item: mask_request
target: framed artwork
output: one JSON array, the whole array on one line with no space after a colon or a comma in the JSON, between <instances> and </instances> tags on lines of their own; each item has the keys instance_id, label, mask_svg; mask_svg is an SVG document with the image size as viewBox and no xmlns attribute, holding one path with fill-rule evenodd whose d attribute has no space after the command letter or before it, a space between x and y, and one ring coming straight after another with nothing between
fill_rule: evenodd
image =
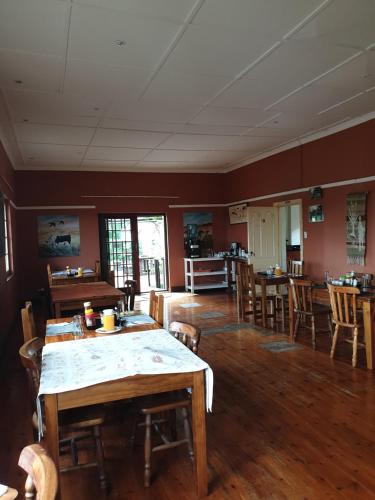
<instances>
[{"instance_id":1,"label":"framed artwork","mask_svg":"<svg viewBox=\"0 0 375 500\"><path fill-rule=\"evenodd\" d=\"M186 256L189 256L188 248L190 243L198 244L199 246L201 257L207 257L213 254L213 218L212 213L206 212L192 212L183 214L184 236L184 243Z\"/></svg>"},{"instance_id":2,"label":"framed artwork","mask_svg":"<svg viewBox=\"0 0 375 500\"><path fill-rule=\"evenodd\" d=\"M6 252L5 245L5 226L4 209L5 205L4 200L4 196L0 191L0 256L4 256Z\"/></svg>"},{"instance_id":3,"label":"framed artwork","mask_svg":"<svg viewBox=\"0 0 375 500\"><path fill-rule=\"evenodd\" d=\"M313 199L321 199L323 195L323 192L321 187L315 187L311 188L309 192L310 192L310 198Z\"/></svg>"},{"instance_id":4,"label":"framed artwork","mask_svg":"<svg viewBox=\"0 0 375 500\"><path fill-rule=\"evenodd\" d=\"M237 205L230 207L229 208L229 212L230 224L235 224L247 222L247 205L248 204L245 203Z\"/></svg>"},{"instance_id":5,"label":"framed artwork","mask_svg":"<svg viewBox=\"0 0 375 500\"><path fill-rule=\"evenodd\" d=\"M324 221L323 205L313 205L309 207L309 222L320 222Z\"/></svg>"},{"instance_id":6,"label":"framed artwork","mask_svg":"<svg viewBox=\"0 0 375 500\"><path fill-rule=\"evenodd\" d=\"M367 192L360 192L356 193L347 194L346 207L347 205L346 224L346 237L347 259L347 263L350 264L365 265L366 245L367 208Z\"/></svg>"},{"instance_id":7,"label":"framed artwork","mask_svg":"<svg viewBox=\"0 0 375 500\"><path fill-rule=\"evenodd\" d=\"M44 215L37 217L38 225L38 235L39 257L55 257L80 256L80 238L79 217L70 215Z\"/></svg>"}]
</instances>

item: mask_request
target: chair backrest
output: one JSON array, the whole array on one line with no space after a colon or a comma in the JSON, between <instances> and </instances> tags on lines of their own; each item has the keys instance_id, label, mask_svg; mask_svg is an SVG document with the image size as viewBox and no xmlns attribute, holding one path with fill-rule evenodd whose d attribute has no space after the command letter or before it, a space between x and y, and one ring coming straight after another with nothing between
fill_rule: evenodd
<instances>
[{"instance_id":1,"label":"chair backrest","mask_svg":"<svg viewBox=\"0 0 375 500\"><path fill-rule=\"evenodd\" d=\"M175 321L169 325L169 329L172 334L186 346L196 354L198 354L198 350L200 339L201 330L199 328L187 323Z\"/></svg>"},{"instance_id":2,"label":"chair backrest","mask_svg":"<svg viewBox=\"0 0 375 500\"><path fill-rule=\"evenodd\" d=\"M290 284L292 288L292 292L294 308L294 312L312 313L312 288L313 282L309 280L305 280L290 278Z\"/></svg>"},{"instance_id":3,"label":"chair backrest","mask_svg":"<svg viewBox=\"0 0 375 500\"><path fill-rule=\"evenodd\" d=\"M56 496L58 484L58 477L56 467L54 463L43 448L38 444L32 444L22 449L19 459L18 464L28 475L25 486L25 498L34 498L34 493L36 490L37 496L37 500L54 500Z\"/></svg>"},{"instance_id":4,"label":"chair backrest","mask_svg":"<svg viewBox=\"0 0 375 500\"><path fill-rule=\"evenodd\" d=\"M341 326L353 327L358 325L360 322L358 315L356 297L360 292L358 288L354 287L334 285L328 284L332 313L333 322Z\"/></svg>"},{"instance_id":5,"label":"chair backrest","mask_svg":"<svg viewBox=\"0 0 375 500\"><path fill-rule=\"evenodd\" d=\"M129 279L125 281L123 290L125 294L125 295L127 310L132 311L134 310L135 294L136 287L137 283L136 280L133 280Z\"/></svg>"},{"instance_id":6,"label":"chair backrest","mask_svg":"<svg viewBox=\"0 0 375 500\"><path fill-rule=\"evenodd\" d=\"M107 281L111 286L115 287L115 275L114 270L109 270L108 273L107 277Z\"/></svg>"},{"instance_id":7,"label":"chair backrest","mask_svg":"<svg viewBox=\"0 0 375 500\"><path fill-rule=\"evenodd\" d=\"M238 272L239 292L241 297L248 297L250 291L250 296L255 297L256 295L256 291L255 276L253 268L253 264L241 263L238 267Z\"/></svg>"},{"instance_id":8,"label":"chair backrest","mask_svg":"<svg viewBox=\"0 0 375 500\"><path fill-rule=\"evenodd\" d=\"M26 342L34 337L38 336L37 335L35 324L35 322L32 305L31 301L27 301L24 308L21 309L21 316L22 320L23 334L24 342Z\"/></svg>"},{"instance_id":9,"label":"chair backrest","mask_svg":"<svg viewBox=\"0 0 375 500\"><path fill-rule=\"evenodd\" d=\"M19 352L21 362L27 373L33 410L36 410L36 400L38 393L40 380L41 358L42 350L44 343L42 339L35 337L24 344L20 347Z\"/></svg>"},{"instance_id":10,"label":"chair backrest","mask_svg":"<svg viewBox=\"0 0 375 500\"><path fill-rule=\"evenodd\" d=\"M304 263L303 261L293 260L288 260L287 265L287 270L288 274L299 276L302 276L304 273Z\"/></svg>"},{"instance_id":11,"label":"chair backrest","mask_svg":"<svg viewBox=\"0 0 375 500\"><path fill-rule=\"evenodd\" d=\"M164 318L164 295L162 294L156 295L155 291L151 289L150 294L149 315L158 323L163 326Z\"/></svg>"},{"instance_id":12,"label":"chair backrest","mask_svg":"<svg viewBox=\"0 0 375 500\"><path fill-rule=\"evenodd\" d=\"M100 281L101 279L101 266L100 261L95 261L95 267L96 281Z\"/></svg>"},{"instance_id":13,"label":"chair backrest","mask_svg":"<svg viewBox=\"0 0 375 500\"><path fill-rule=\"evenodd\" d=\"M51 268L50 264L47 264L47 273L49 286L52 286L53 282Z\"/></svg>"}]
</instances>

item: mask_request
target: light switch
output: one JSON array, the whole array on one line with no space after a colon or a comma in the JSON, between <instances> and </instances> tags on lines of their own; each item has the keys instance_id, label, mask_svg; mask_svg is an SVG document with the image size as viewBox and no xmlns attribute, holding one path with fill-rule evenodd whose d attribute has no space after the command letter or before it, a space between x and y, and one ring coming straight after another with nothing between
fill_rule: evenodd
<instances>
[{"instance_id":1,"label":"light switch","mask_svg":"<svg viewBox=\"0 0 375 500\"><path fill-rule=\"evenodd\" d=\"M308 236L307 231L304 231L304 239L307 239Z\"/></svg>"}]
</instances>

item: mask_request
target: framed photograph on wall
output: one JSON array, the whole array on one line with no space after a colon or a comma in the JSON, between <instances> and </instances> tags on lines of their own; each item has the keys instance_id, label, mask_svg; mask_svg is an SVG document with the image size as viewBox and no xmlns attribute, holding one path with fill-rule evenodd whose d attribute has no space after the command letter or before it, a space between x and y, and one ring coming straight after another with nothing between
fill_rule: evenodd
<instances>
[{"instance_id":1,"label":"framed photograph on wall","mask_svg":"<svg viewBox=\"0 0 375 500\"><path fill-rule=\"evenodd\" d=\"M72 215L43 215L37 217L38 225L38 235L39 257L55 257L80 256L80 238L79 217Z\"/></svg>"},{"instance_id":2,"label":"framed photograph on wall","mask_svg":"<svg viewBox=\"0 0 375 500\"><path fill-rule=\"evenodd\" d=\"M309 222L320 222L324 221L324 217L323 206L321 205L313 205L309 206Z\"/></svg>"},{"instance_id":3,"label":"framed photograph on wall","mask_svg":"<svg viewBox=\"0 0 375 500\"><path fill-rule=\"evenodd\" d=\"M247 222L247 205L248 204L245 203L237 205L230 207L229 208L229 212L230 224L235 224Z\"/></svg>"}]
</instances>

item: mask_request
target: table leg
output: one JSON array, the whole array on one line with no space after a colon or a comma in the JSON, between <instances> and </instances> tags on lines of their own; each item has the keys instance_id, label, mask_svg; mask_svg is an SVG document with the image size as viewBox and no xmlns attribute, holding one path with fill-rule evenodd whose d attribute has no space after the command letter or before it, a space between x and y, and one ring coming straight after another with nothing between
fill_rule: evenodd
<instances>
[{"instance_id":1,"label":"table leg","mask_svg":"<svg viewBox=\"0 0 375 500\"><path fill-rule=\"evenodd\" d=\"M367 368L372 370L375 353L375 341L374 337L375 331L374 327L375 315L375 303L370 301L364 300L362 305L363 309L364 329L365 336L366 352Z\"/></svg>"},{"instance_id":2,"label":"table leg","mask_svg":"<svg viewBox=\"0 0 375 500\"><path fill-rule=\"evenodd\" d=\"M204 375L204 371L200 371L198 372L194 372L193 377L194 384L192 388L192 429L194 444L195 463L197 491L198 497L202 497L207 495L208 489L207 461L206 448L206 434L205 411L206 413L205 402Z\"/></svg>"},{"instance_id":3,"label":"table leg","mask_svg":"<svg viewBox=\"0 0 375 500\"><path fill-rule=\"evenodd\" d=\"M56 318L60 318L61 316L61 304L58 302L57 302L53 304L54 317Z\"/></svg>"},{"instance_id":4,"label":"table leg","mask_svg":"<svg viewBox=\"0 0 375 500\"><path fill-rule=\"evenodd\" d=\"M47 450L56 466L56 467L59 472L59 436L58 421L57 398L57 394L53 394L44 396L45 404L45 425L46 429L45 434L46 434L45 439ZM58 495L56 498L60 498L60 480L59 482Z\"/></svg>"},{"instance_id":5,"label":"table leg","mask_svg":"<svg viewBox=\"0 0 375 500\"><path fill-rule=\"evenodd\" d=\"M292 291L292 287L288 285L288 297L289 317L289 338L291 342L293 340L294 324L295 319L294 316L293 297Z\"/></svg>"},{"instance_id":6,"label":"table leg","mask_svg":"<svg viewBox=\"0 0 375 500\"><path fill-rule=\"evenodd\" d=\"M267 329L267 291L266 284L265 280L262 280L261 285L261 290L262 310L262 326Z\"/></svg>"}]
</instances>

